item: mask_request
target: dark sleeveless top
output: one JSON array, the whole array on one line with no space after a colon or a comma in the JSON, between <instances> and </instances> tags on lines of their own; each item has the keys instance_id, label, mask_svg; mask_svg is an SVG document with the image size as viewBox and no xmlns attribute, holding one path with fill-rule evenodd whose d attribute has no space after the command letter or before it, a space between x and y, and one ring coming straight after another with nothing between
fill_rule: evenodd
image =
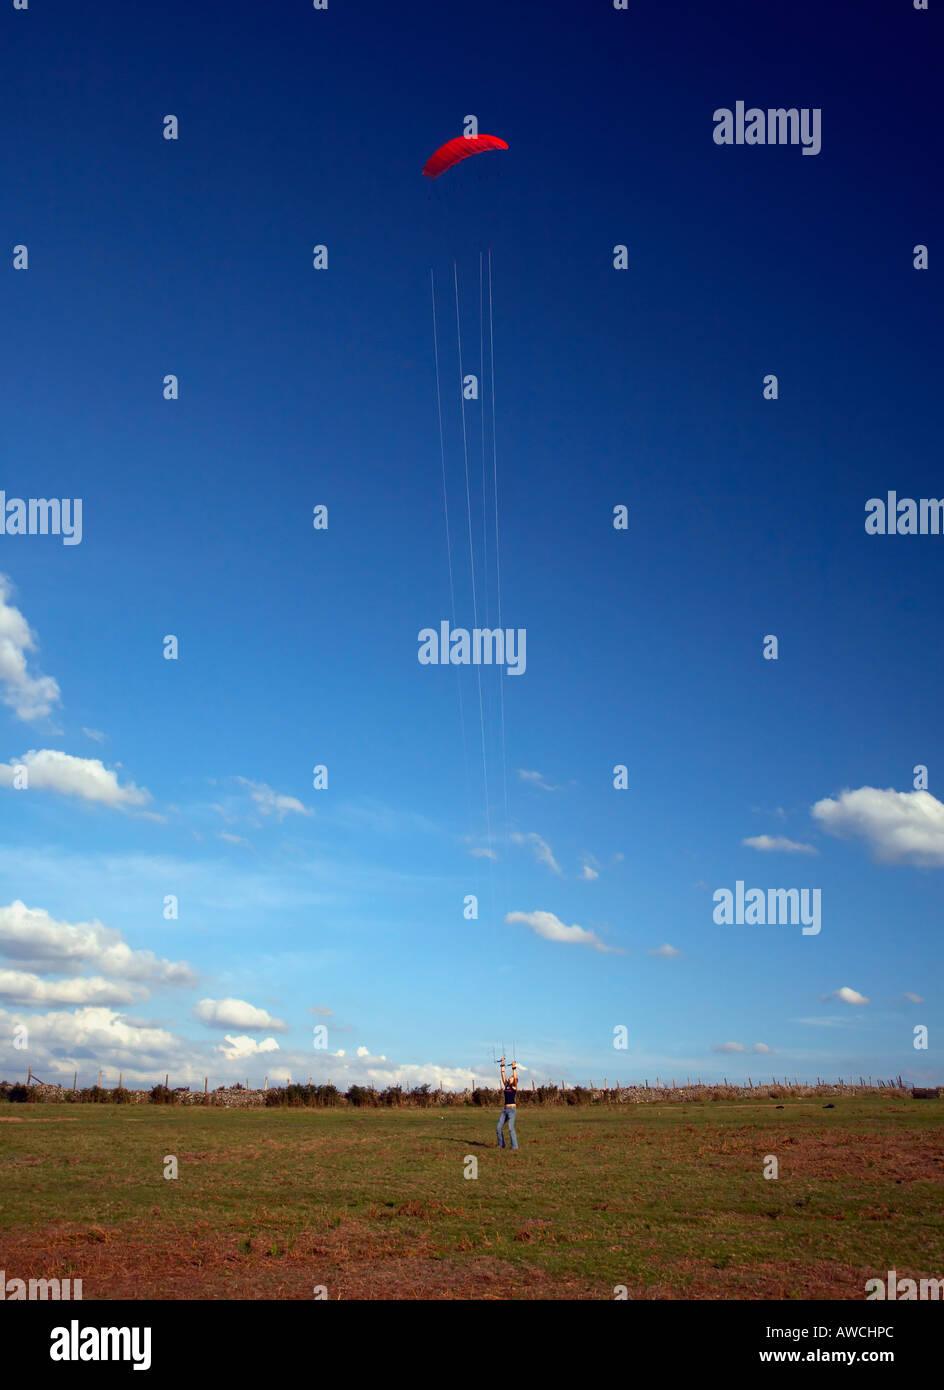
<instances>
[{"instance_id":1,"label":"dark sleeveless top","mask_svg":"<svg viewBox=\"0 0 944 1390\"><path fill-rule=\"evenodd\" d=\"M508 1081L504 1088L505 1107L516 1105L516 1095L517 1087Z\"/></svg>"}]
</instances>

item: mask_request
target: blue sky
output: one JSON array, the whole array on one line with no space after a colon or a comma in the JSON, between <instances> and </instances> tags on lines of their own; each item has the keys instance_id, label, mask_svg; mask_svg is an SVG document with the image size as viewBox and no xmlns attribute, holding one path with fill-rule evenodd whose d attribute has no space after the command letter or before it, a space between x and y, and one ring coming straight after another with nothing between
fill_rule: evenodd
<instances>
[{"instance_id":1,"label":"blue sky","mask_svg":"<svg viewBox=\"0 0 944 1390\"><path fill-rule=\"evenodd\" d=\"M3 158L2 488L8 498L82 498L83 536L0 535L0 1072L150 1082L277 1078L464 1083L490 1073L492 1044L514 1040L526 1079L898 1075L938 1080L941 873L944 863L940 535L866 535L867 499L940 497L940 312L934 233L941 223L934 71L941 18L900 3L867 14L799 3L779 17L746 4L619 13L602 4L451 7L330 4L329 8L228 6L225 21L189 7L49 6L5 15L3 77L11 138ZM420 665L417 633L451 617L429 272L437 295L446 485L458 627L480 625L497 622L494 508L497 476L502 624L527 631L527 670ZM712 114L736 103L822 110L822 150L715 145ZM716 925L713 893L746 886L821 890L822 927ZM469 114L510 145L428 180L419 171ZM458 279L464 371L478 373L485 332L485 392L466 404L467 511L453 275ZM492 254L494 411L479 268Z\"/></svg>"}]
</instances>

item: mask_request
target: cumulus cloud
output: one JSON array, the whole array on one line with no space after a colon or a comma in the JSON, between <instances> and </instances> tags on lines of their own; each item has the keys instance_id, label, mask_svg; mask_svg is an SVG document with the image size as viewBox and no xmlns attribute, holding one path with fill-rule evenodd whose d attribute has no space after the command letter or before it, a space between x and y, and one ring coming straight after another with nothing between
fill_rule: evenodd
<instances>
[{"instance_id":1,"label":"cumulus cloud","mask_svg":"<svg viewBox=\"0 0 944 1390\"><path fill-rule=\"evenodd\" d=\"M557 875L562 875L562 870L556 860L548 844L537 834L533 832L522 834L518 832L511 832L510 839L517 844L526 844L531 846L538 861L547 864Z\"/></svg>"},{"instance_id":2,"label":"cumulus cloud","mask_svg":"<svg viewBox=\"0 0 944 1390\"><path fill-rule=\"evenodd\" d=\"M23 967L41 973L77 974L83 965L89 965L109 977L154 984L173 985L194 985L198 977L186 962L174 962L156 957L151 951L132 949L124 940L120 931L106 927L98 920L74 924L54 919L44 909L29 908L19 899L0 908L0 955L18 961Z\"/></svg>"},{"instance_id":3,"label":"cumulus cloud","mask_svg":"<svg viewBox=\"0 0 944 1390\"><path fill-rule=\"evenodd\" d=\"M13 786L17 768L21 766L26 767L29 790L48 790L86 800L120 808L142 805L150 801L150 794L131 783L121 787L116 772L105 768L101 760L76 757L57 750L29 750L21 759L13 759L7 764L0 764L0 786Z\"/></svg>"},{"instance_id":4,"label":"cumulus cloud","mask_svg":"<svg viewBox=\"0 0 944 1390\"><path fill-rule=\"evenodd\" d=\"M161 1027L136 1025L107 1007L84 1007L71 1012L52 1012L41 1015L11 1015L0 1009L0 1021L4 1026L3 1031L11 1031L14 1024L23 1024L28 1028L31 1054L38 1050L40 1056L56 1056L70 1071L77 1060L89 1059L97 1065L144 1062L160 1065L179 1051L178 1039Z\"/></svg>"},{"instance_id":5,"label":"cumulus cloud","mask_svg":"<svg viewBox=\"0 0 944 1390\"><path fill-rule=\"evenodd\" d=\"M200 1045L165 1030L156 1023L123 1015L107 1008L85 1008L72 1012L22 1013L0 1009L0 1076L25 1073L24 1054L13 1047L14 1031L19 1024L29 1029L29 1057L36 1075L71 1085L73 1070L78 1070L80 1086L93 1084L102 1068L104 1085L114 1086L123 1071L125 1086L151 1087L169 1072L171 1086L189 1084L202 1091L206 1074L212 1087L238 1081L261 1087L266 1073L271 1084L289 1077L305 1080L311 1073L319 1083L330 1080L343 1091L351 1084L375 1084L378 1089L397 1083L407 1088L425 1083L437 1089L440 1083L448 1090L468 1089L474 1079L481 1084L485 1072L431 1062L402 1065L384 1054L372 1055L364 1048L355 1056L342 1050L312 1054L311 1048L283 1049L274 1037L257 1038L235 1031L218 1043Z\"/></svg>"},{"instance_id":6,"label":"cumulus cloud","mask_svg":"<svg viewBox=\"0 0 944 1390\"><path fill-rule=\"evenodd\" d=\"M253 1057L261 1054L279 1050L279 1044L274 1038L270 1037L260 1040L244 1035L234 1037L226 1033L224 1037L224 1042L218 1045L217 1050L228 1060L240 1060Z\"/></svg>"},{"instance_id":7,"label":"cumulus cloud","mask_svg":"<svg viewBox=\"0 0 944 1390\"><path fill-rule=\"evenodd\" d=\"M917 1004L925 1002L925 999L917 994L905 991L903 996L910 1001Z\"/></svg>"},{"instance_id":8,"label":"cumulus cloud","mask_svg":"<svg viewBox=\"0 0 944 1390\"><path fill-rule=\"evenodd\" d=\"M855 990L848 987L842 987L834 991L832 996L844 1002L853 1005L861 1005L868 1004L870 1000Z\"/></svg>"},{"instance_id":9,"label":"cumulus cloud","mask_svg":"<svg viewBox=\"0 0 944 1390\"><path fill-rule=\"evenodd\" d=\"M149 998L147 987L108 980L101 977L78 977L66 980L48 981L33 973L7 970L0 970L0 997L21 1005L78 1004L91 1005L129 1004Z\"/></svg>"},{"instance_id":10,"label":"cumulus cloud","mask_svg":"<svg viewBox=\"0 0 944 1390\"><path fill-rule=\"evenodd\" d=\"M651 956L663 958L673 958L681 956L682 952L668 943L664 943L661 947L649 950L648 952Z\"/></svg>"},{"instance_id":11,"label":"cumulus cloud","mask_svg":"<svg viewBox=\"0 0 944 1390\"><path fill-rule=\"evenodd\" d=\"M272 788L263 783L257 783L243 777L237 777L238 782L250 789L250 794L258 809L263 815L275 815L280 822L291 812L307 816L313 815L313 811L305 806L297 798L275 792Z\"/></svg>"},{"instance_id":12,"label":"cumulus cloud","mask_svg":"<svg viewBox=\"0 0 944 1390\"><path fill-rule=\"evenodd\" d=\"M756 1043L752 1045L751 1052L758 1054L771 1054L774 1050L764 1043Z\"/></svg>"},{"instance_id":13,"label":"cumulus cloud","mask_svg":"<svg viewBox=\"0 0 944 1390\"><path fill-rule=\"evenodd\" d=\"M598 951L622 953L619 949L607 945L600 940L594 932L587 930L578 925L567 926L551 912L540 910L530 912L513 912L506 915L505 921L511 924L520 923L529 927L538 935L547 940L560 943L569 944L587 945Z\"/></svg>"},{"instance_id":14,"label":"cumulus cloud","mask_svg":"<svg viewBox=\"0 0 944 1390\"><path fill-rule=\"evenodd\" d=\"M944 866L944 805L927 791L898 792L890 788L884 790L866 786L854 790L845 789L838 797L821 799L812 808L812 814L827 832L843 838L859 837L866 841L876 861L926 867Z\"/></svg>"},{"instance_id":15,"label":"cumulus cloud","mask_svg":"<svg viewBox=\"0 0 944 1390\"><path fill-rule=\"evenodd\" d=\"M766 835L745 838L741 841L743 845L767 852L805 853L815 855L819 853L813 845L793 841L785 837L773 837Z\"/></svg>"},{"instance_id":16,"label":"cumulus cloud","mask_svg":"<svg viewBox=\"0 0 944 1390\"><path fill-rule=\"evenodd\" d=\"M239 1028L251 1030L261 1030L266 1029L282 1032L288 1031L288 1025L281 1020L273 1018L266 1010L256 1007L245 1001L234 998L218 1000L207 998L198 1002L193 1009L194 1016L209 1026L216 1028Z\"/></svg>"},{"instance_id":17,"label":"cumulus cloud","mask_svg":"<svg viewBox=\"0 0 944 1390\"><path fill-rule=\"evenodd\" d=\"M60 687L54 678L28 672L28 654L36 650L36 637L20 610L8 602L14 588L6 575L0 575L0 699L23 721L28 722L48 717L53 707L61 703Z\"/></svg>"},{"instance_id":18,"label":"cumulus cloud","mask_svg":"<svg viewBox=\"0 0 944 1390\"><path fill-rule=\"evenodd\" d=\"M737 1042L726 1042L712 1045L712 1051L717 1053L732 1054L744 1053L748 1050L744 1044Z\"/></svg>"}]
</instances>

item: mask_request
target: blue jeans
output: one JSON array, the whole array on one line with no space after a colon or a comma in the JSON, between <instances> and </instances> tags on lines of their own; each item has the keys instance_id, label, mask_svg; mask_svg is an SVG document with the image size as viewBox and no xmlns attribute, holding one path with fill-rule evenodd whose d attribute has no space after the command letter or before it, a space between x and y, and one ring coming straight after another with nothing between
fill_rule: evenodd
<instances>
[{"instance_id":1,"label":"blue jeans","mask_svg":"<svg viewBox=\"0 0 944 1390\"><path fill-rule=\"evenodd\" d=\"M516 1151L518 1147L515 1128L516 1107L504 1107L498 1121L497 1129L498 1147L505 1148L503 1128L507 1122L511 1143L511 1148Z\"/></svg>"}]
</instances>

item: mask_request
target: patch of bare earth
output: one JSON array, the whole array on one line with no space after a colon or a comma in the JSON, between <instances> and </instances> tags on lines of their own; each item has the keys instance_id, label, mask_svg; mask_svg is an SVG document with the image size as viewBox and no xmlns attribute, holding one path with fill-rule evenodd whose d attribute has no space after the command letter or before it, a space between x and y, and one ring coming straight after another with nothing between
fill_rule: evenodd
<instances>
[{"instance_id":1,"label":"patch of bare earth","mask_svg":"<svg viewBox=\"0 0 944 1390\"><path fill-rule=\"evenodd\" d=\"M93 1228L52 1228L42 1232L5 1233L2 1238L3 1263L12 1278L70 1277L83 1279L83 1299L145 1299L168 1300L223 1299L313 1299L321 1286L330 1300L437 1300L586 1299L600 1297L599 1287L574 1278L552 1276L538 1267L515 1265L490 1255L431 1256L426 1250L407 1255L366 1228L345 1224L340 1229L301 1236L285 1248L283 1238L254 1235L247 1253L244 1238L178 1234L145 1236Z\"/></svg>"}]
</instances>

